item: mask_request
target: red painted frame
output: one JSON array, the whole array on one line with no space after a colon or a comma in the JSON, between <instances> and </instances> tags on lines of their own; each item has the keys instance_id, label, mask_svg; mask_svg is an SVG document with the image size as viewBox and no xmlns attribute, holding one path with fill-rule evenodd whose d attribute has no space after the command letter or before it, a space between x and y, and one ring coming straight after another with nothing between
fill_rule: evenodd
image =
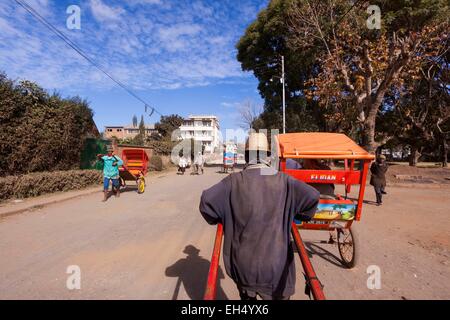
<instances>
[{"instance_id":1,"label":"red painted frame","mask_svg":"<svg viewBox=\"0 0 450 320\"><path fill-rule=\"evenodd\" d=\"M359 222L361 218L366 182L367 176L371 160L359 160L363 162L362 170L355 170L355 160L352 159L349 167L348 163L348 159L344 159L344 170L318 170L286 169L286 158L281 158L280 165L281 171L293 177L306 183L341 184L345 185L346 192L349 193L352 185L358 185L360 186L359 190L355 220ZM331 230L336 229L328 225L320 225L309 223L304 223L299 225L302 229L325 230ZM348 200L344 201L336 200L336 203L348 203ZM321 200L320 203L329 203L325 200ZM348 228L351 224L350 222L347 226Z\"/></svg>"},{"instance_id":2,"label":"red painted frame","mask_svg":"<svg viewBox=\"0 0 450 320\"><path fill-rule=\"evenodd\" d=\"M143 164L141 168L140 167L141 175L144 176L147 174L148 170L148 161L149 159L145 150L141 149L124 149L122 152L122 159L124 163L125 164L122 165L123 169L128 171L127 164L126 166L127 161L131 159L135 159L139 157Z\"/></svg>"},{"instance_id":3,"label":"red painted frame","mask_svg":"<svg viewBox=\"0 0 450 320\"><path fill-rule=\"evenodd\" d=\"M323 290L323 287L318 278L312 265L308 255L308 252L305 247L297 227L295 223L292 223L291 231L296 245L303 268L304 269L307 281L313 295L314 300L326 300Z\"/></svg>"},{"instance_id":4,"label":"red painted frame","mask_svg":"<svg viewBox=\"0 0 450 320\"><path fill-rule=\"evenodd\" d=\"M223 233L223 224L218 224L217 228L215 241L208 276L206 290L205 288L204 300L215 300L216 294L217 284L217 280L220 256L222 243Z\"/></svg>"},{"instance_id":5,"label":"red painted frame","mask_svg":"<svg viewBox=\"0 0 450 320\"><path fill-rule=\"evenodd\" d=\"M292 223L291 231L294 239L305 274L313 296L314 300L326 300L323 290L323 287L318 279L314 269L309 258L308 253L303 243L302 239L295 223ZM217 282L219 263L221 251L223 235L223 225L219 223L217 227L216 236L212 255L204 297L204 300L215 300L217 289Z\"/></svg>"}]
</instances>

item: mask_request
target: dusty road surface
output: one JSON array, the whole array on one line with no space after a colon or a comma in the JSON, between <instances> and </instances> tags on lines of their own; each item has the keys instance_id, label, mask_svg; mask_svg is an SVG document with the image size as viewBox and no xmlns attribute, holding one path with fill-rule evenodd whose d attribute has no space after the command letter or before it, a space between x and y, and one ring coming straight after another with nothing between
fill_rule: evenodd
<instances>
[{"instance_id":1,"label":"dusty road surface","mask_svg":"<svg viewBox=\"0 0 450 320\"><path fill-rule=\"evenodd\" d=\"M99 193L68 201L0 220L0 299L202 299L216 229L206 224L198 212L198 204L201 191L224 177L214 168L209 168L203 176L177 176L174 171L150 180L145 194L139 195L134 191L124 192L120 198L112 198L106 203L101 202ZM301 232L312 255L312 262L325 288L325 293L328 299L450 299L450 189L430 189L418 186L417 188L389 188L383 207L365 204L362 221L356 225L359 232L360 257L359 264L352 270L344 269L339 262L337 247L322 242L328 238L328 234L321 232ZM222 265L219 293L220 299L237 299L238 295L231 280L226 276ZM67 267L79 266L81 273L81 290L67 290ZM377 265L381 272L381 288L372 290L367 288L367 267ZM293 299L306 299L301 265L297 257L297 292ZM373 192L369 187L365 197L369 202L374 200Z\"/></svg>"}]
</instances>

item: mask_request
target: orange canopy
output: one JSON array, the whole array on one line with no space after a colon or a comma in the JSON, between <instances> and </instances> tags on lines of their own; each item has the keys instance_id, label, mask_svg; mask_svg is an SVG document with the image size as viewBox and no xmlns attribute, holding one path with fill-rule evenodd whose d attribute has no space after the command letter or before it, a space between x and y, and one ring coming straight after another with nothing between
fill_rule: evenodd
<instances>
[{"instance_id":1,"label":"orange canopy","mask_svg":"<svg viewBox=\"0 0 450 320\"><path fill-rule=\"evenodd\" d=\"M331 159L352 159L373 160L375 157L369 153L344 134L334 133L290 133L286 134L280 134L277 136L279 147L279 156L283 158L302 158Z\"/></svg>"}]
</instances>

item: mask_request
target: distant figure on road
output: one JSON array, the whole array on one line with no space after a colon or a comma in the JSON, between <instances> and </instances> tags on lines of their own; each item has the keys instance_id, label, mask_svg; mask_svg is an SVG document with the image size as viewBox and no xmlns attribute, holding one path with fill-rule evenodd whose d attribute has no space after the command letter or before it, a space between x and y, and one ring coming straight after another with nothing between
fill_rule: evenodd
<instances>
[{"instance_id":1,"label":"distant figure on road","mask_svg":"<svg viewBox=\"0 0 450 320\"><path fill-rule=\"evenodd\" d=\"M115 194L117 198L120 196L119 170L119 166L123 165L123 161L119 157L115 155L112 147L108 147L107 154L108 155L104 155L100 154L96 156L103 161L103 176L104 178L103 183L104 195L103 202L107 201L108 197L109 187L110 180L112 184L112 190Z\"/></svg>"},{"instance_id":2,"label":"distant figure on road","mask_svg":"<svg viewBox=\"0 0 450 320\"><path fill-rule=\"evenodd\" d=\"M231 169L234 173L234 165L236 164L237 156L234 146L225 144L223 146L223 171L224 173L228 173L228 169Z\"/></svg>"},{"instance_id":3,"label":"distant figure on road","mask_svg":"<svg viewBox=\"0 0 450 320\"><path fill-rule=\"evenodd\" d=\"M292 223L295 217L305 221L310 220L316 211L319 200L319 192L306 184L270 167L268 160L270 156L267 139L263 133L251 133L247 141L245 154L246 166L242 172L233 173L214 186L203 192L199 208L202 215L209 224L223 223L224 233L223 257L227 274L235 281L242 300L256 300L258 295L264 299L288 299L294 294L296 278L293 249L290 242L290 234Z\"/></svg>"},{"instance_id":4,"label":"distant figure on road","mask_svg":"<svg viewBox=\"0 0 450 320\"><path fill-rule=\"evenodd\" d=\"M383 155L379 155L374 163L373 161L370 169L371 173L371 178L370 183L374 188L376 196L376 201L379 207L382 203L382 195L387 193L385 192L386 182L386 173L388 169L388 166L386 162L386 157Z\"/></svg>"},{"instance_id":5,"label":"distant figure on road","mask_svg":"<svg viewBox=\"0 0 450 320\"><path fill-rule=\"evenodd\" d=\"M184 155L180 157L178 167L179 165L178 172L181 172L182 175L184 175L186 168L188 163L186 158Z\"/></svg>"},{"instance_id":6,"label":"distant figure on road","mask_svg":"<svg viewBox=\"0 0 450 320\"><path fill-rule=\"evenodd\" d=\"M204 171L204 157L201 152L198 152L197 156L195 157L194 164L194 173L198 175L200 170L203 175Z\"/></svg>"}]
</instances>

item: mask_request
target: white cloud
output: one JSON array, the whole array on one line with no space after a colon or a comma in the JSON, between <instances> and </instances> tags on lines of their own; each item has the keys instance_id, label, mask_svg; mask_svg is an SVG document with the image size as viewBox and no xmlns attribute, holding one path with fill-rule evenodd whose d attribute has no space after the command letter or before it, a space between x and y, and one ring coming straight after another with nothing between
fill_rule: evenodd
<instances>
[{"instance_id":1,"label":"white cloud","mask_svg":"<svg viewBox=\"0 0 450 320\"><path fill-rule=\"evenodd\" d=\"M92 11L92 15L82 13L82 29L74 31L65 29L65 24L61 22L61 13L49 5L49 0L27 0L46 9L48 20L75 42L84 52L118 79L133 89L174 89L184 87L204 86L217 83L235 83L250 76L242 72L236 58L235 44L249 22L241 19L240 11L247 13L246 5L240 9L226 10L235 5L224 1L211 2L207 1L181 2L174 0L107 0L86 0L79 5ZM49 89L76 90L82 88L91 88L100 89L115 87L114 83L23 10L21 12L13 2L0 2L0 68L13 78L28 78L37 82ZM229 11L234 13L231 17ZM241 0L247 2L252 0Z\"/></svg>"},{"instance_id":2,"label":"white cloud","mask_svg":"<svg viewBox=\"0 0 450 320\"><path fill-rule=\"evenodd\" d=\"M0 17L0 30L2 30L3 37L4 36L12 36L16 35L20 33L21 32L17 30L12 26L10 25L8 21Z\"/></svg>"},{"instance_id":3,"label":"white cloud","mask_svg":"<svg viewBox=\"0 0 450 320\"><path fill-rule=\"evenodd\" d=\"M90 5L91 11L93 15L99 22L103 22L120 19L121 17L125 12L125 10L119 7L111 7L105 4L100 0L90 0Z\"/></svg>"},{"instance_id":4,"label":"white cloud","mask_svg":"<svg viewBox=\"0 0 450 320\"><path fill-rule=\"evenodd\" d=\"M231 102L233 103L227 102L222 102L221 105L222 106L226 108L234 108L238 106L239 106L240 103L236 102Z\"/></svg>"},{"instance_id":5,"label":"white cloud","mask_svg":"<svg viewBox=\"0 0 450 320\"><path fill-rule=\"evenodd\" d=\"M126 0L126 2L132 5L138 4L149 5L160 4L164 1L160 0Z\"/></svg>"},{"instance_id":6,"label":"white cloud","mask_svg":"<svg viewBox=\"0 0 450 320\"><path fill-rule=\"evenodd\" d=\"M188 50L194 45L193 41L197 40L194 36L198 34L202 29L200 26L193 24L180 24L172 26L164 26L159 29L158 32L160 43L164 48L171 52L174 52L182 50Z\"/></svg>"}]
</instances>

